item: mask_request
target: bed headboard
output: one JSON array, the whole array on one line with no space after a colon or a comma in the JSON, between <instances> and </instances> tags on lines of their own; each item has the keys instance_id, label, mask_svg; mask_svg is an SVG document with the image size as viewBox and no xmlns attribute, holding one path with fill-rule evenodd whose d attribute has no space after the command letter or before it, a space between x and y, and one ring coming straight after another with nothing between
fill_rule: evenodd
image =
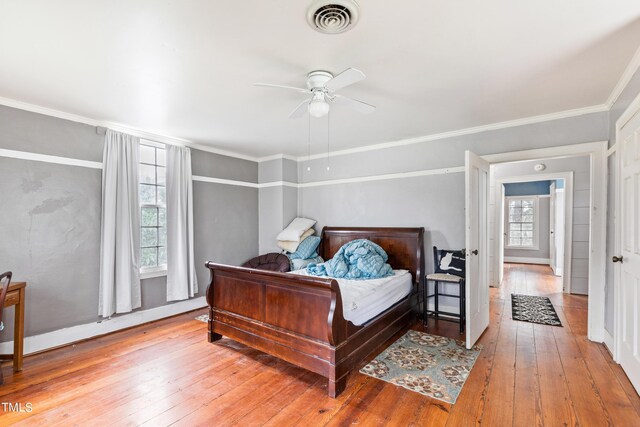
<instances>
[{"instance_id":1,"label":"bed headboard","mask_svg":"<svg viewBox=\"0 0 640 427\"><path fill-rule=\"evenodd\" d=\"M324 260L330 259L344 244L357 239L367 239L381 246L389 256L389 264L395 269L405 269L411 271L415 283L423 283L425 263L423 244L424 238L424 227L408 228L358 227L323 227L320 254Z\"/></svg>"}]
</instances>

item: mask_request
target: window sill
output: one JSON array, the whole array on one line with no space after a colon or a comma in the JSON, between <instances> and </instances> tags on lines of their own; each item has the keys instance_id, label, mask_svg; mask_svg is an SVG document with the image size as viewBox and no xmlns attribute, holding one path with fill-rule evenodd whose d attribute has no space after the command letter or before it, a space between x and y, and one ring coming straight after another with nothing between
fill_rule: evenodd
<instances>
[{"instance_id":1,"label":"window sill","mask_svg":"<svg viewBox=\"0 0 640 427\"><path fill-rule=\"evenodd\" d=\"M161 267L163 268L148 269L142 270L140 272L140 280L154 278L158 277L162 277L167 275L167 271L165 267Z\"/></svg>"},{"instance_id":2,"label":"window sill","mask_svg":"<svg viewBox=\"0 0 640 427\"><path fill-rule=\"evenodd\" d=\"M512 246L506 246L503 248L510 250L519 250L538 251L539 249L539 247L530 247Z\"/></svg>"}]
</instances>

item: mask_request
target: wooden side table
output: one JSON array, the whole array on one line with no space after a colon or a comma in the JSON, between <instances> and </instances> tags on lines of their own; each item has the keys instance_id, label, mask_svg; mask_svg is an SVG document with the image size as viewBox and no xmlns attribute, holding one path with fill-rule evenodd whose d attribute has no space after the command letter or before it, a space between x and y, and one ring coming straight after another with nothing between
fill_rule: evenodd
<instances>
[{"instance_id":1,"label":"wooden side table","mask_svg":"<svg viewBox=\"0 0 640 427\"><path fill-rule=\"evenodd\" d=\"M24 347L23 343L24 339L24 324L25 302L25 296L26 282L15 282L10 284L8 288L4 308L15 305L14 316L14 350L13 354L5 355L0 355L0 360L13 360L13 366L14 372L18 372L22 370Z\"/></svg>"}]
</instances>

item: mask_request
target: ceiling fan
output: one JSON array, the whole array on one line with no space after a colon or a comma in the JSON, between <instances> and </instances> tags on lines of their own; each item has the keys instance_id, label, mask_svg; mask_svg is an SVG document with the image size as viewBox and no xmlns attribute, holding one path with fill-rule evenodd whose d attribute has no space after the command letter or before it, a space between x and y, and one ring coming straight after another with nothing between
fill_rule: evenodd
<instances>
[{"instance_id":1,"label":"ceiling fan","mask_svg":"<svg viewBox=\"0 0 640 427\"><path fill-rule=\"evenodd\" d=\"M256 86L261 86L287 89L296 91L311 96L299 104L292 112L288 118L296 118L301 117L308 111L311 116L316 117L321 117L328 114L330 107L329 102L344 105L362 113L372 113L376 107L372 105L335 93L340 89L363 80L365 76L363 72L354 68L349 68L335 76L331 73L326 71L313 71L307 74L307 89L281 85L262 83L255 83Z\"/></svg>"}]
</instances>

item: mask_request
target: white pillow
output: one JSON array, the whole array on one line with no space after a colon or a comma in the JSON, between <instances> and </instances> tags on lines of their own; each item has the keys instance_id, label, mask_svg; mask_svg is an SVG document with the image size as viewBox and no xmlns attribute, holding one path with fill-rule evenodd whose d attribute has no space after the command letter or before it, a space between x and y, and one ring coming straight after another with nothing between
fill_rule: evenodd
<instances>
[{"instance_id":1,"label":"white pillow","mask_svg":"<svg viewBox=\"0 0 640 427\"><path fill-rule=\"evenodd\" d=\"M290 253L295 252L303 240L310 236L314 234L313 228L309 228L300 238L300 241L283 241L277 240L277 246L286 251Z\"/></svg>"},{"instance_id":2,"label":"white pillow","mask_svg":"<svg viewBox=\"0 0 640 427\"><path fill-rule=\"evenodd\" d=\"M301 242L301 236L315 224L317 221L305 218L295 218L283 231L278 234L276 239L279 241L292 241Z\"/></svg>"}]
</instances>

